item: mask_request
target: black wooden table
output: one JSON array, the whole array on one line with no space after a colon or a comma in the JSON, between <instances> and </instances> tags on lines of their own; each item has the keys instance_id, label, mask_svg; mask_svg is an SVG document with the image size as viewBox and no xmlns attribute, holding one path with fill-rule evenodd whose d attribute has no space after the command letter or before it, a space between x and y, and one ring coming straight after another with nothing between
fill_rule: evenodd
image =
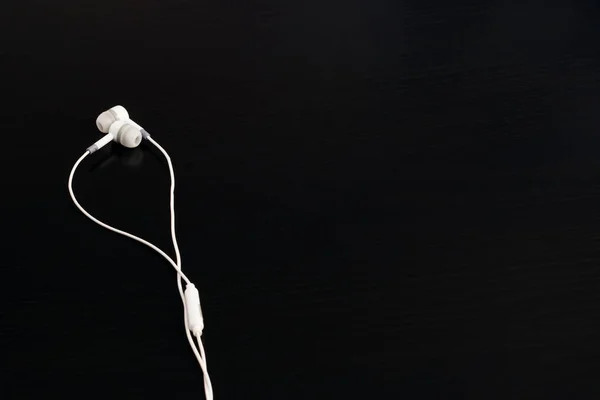
<instances>
[{"instance_id":1,"label":"black wooden table","mask_svg":"<svg viewBox=\"0 0 600 400\"><path fill-rule=\"evenodd\" d=\"M0 290L0 399L78 398L203 399L201 373L184 337L181 305L172 268L149 249L95 226L72 206L66 188L68 170L85 149L101 136L93 122L100 111L119 103L168 150L175 164L177 221L184 270L200 290L205 317L205 345L216 399L589 399L600 396L600 134L600 7L589 2L566 2L561 6L530 2L511 6L500 2L289 1L172 1L38 2L23 0L5 6L0 16L1 126L3 141L0 219L3 227ZM98 218L148 239L170 253L167 167L162 155L145 144L133 151L111 145L84 161L76 177L75 189L83 205Z\"/></svg>"}]
</instances>

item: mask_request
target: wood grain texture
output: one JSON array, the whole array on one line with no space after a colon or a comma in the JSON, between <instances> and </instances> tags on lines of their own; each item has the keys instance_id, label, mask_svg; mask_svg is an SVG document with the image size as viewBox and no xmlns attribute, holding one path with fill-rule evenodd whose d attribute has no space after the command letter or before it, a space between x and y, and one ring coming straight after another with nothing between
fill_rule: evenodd
<instances>
[{"instance_id":1,"label":"wood grain texture","mask_svg":"<svg viewBox=\"0 0 600 400\"><path fill-rule=\"evenodd\" d=\"M202 398L201 374L186 344L173 271L148 249L94 226L70 204L65 185L71 164L98 136L93 121L100 111L120 102L172 154L177 178L178 233L186 272L200 290L206 321L206 350L216 398L307 399L592 399L600 394L596 373L600 364L600 234L600 135L600 53L598 49L600 8L590 2L567 2L557 7L534 1L511 5L502 2L274 1L165 2L128 0L97 3L24 1L10 5L0 18L2 89L10 103L0 109L0 124L4 133L2 222L5 229L0 286L0 342L4 347L0 373L0 399L24 399L46 397ZM76 178L76 193L92 214L169 249L167 169L159 153L147 146L131 151L113 146L86 160Z\"/></svg>"}]
</instances>

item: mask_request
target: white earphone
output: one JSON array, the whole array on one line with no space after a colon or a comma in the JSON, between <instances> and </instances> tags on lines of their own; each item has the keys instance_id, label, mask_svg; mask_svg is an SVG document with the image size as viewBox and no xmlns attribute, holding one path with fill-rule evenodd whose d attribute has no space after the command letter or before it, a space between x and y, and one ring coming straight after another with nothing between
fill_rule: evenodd
<instances>
[{"instance_id":1,"label":"white earphone","mask_svg":"<svg viewBox=\"0 0 600 400\"><path fill-rule=\"evenodd\" d=\"M127 110L121 106L115 106L108 110L101 113L96 120L96 126L101 132L107 134L103 138L99 140L87 149L91 153L96 151L112 141L119 143L126 147L131 148L137 147L141 142L143 137L149 136L142 127L130 119Z\"/></svg>"},{"instance_id":2,"label":"white earphone","mask_svg":"<svg viewBox=\"0 0 600 400\"><path fill-rule=\"evenodd\" d=\"M204 325L198 290L181 270L181 257L176 238L175 229L174 194L175 181L172 163L168 154L142 127L129 118L129 114L124 107L117 105L99 115L96 121L97 128L106 135L91 146L87 148L83 155L75 162L68 179L68 190L75 205L84 215L102 227L135 240L151 248L160 254L173 266L177 273L177 283L184 309L184 322L186 329L186 336L203 372L205 396L207 400L213 400L212 385L207 371L206 358L201 336L203 331ZM143 138L155 146L165 157L168 163L171 180L170 196L171 234L176 257L175 261L159 248L143 239L129 233L113 227L100 221L87 212L76 199L73 190L73 179L75 171L84 158L98 150L112 141L119 143L127 148L134 148L140 145ZM182 285L182 279L187 284L184 292ZM192 334L197 338L197 346L192 337Z\"/></svg>"}]
</instances>

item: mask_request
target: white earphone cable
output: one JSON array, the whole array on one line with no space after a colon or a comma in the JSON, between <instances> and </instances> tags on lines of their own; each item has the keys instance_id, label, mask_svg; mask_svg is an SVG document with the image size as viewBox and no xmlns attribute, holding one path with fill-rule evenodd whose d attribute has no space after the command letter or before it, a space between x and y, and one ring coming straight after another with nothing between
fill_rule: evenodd
<instances>
[{"instance_id":1,"label":"white earphone cable","mask_svg":"<svg viewBox=\"0 0 600 400\"><path fill-rule=\"evenodd\" d=\"M196 338L197 338L198 346L204 365L203 372L204 380L205 394L207 399L213 399L213 393L212 384L208 373L207 364L204 347L200 335L197 335Z\"/></svg>"},{"instance_id":2,"label":"white earphone cable","mask_svg":"<svg viewBox=\"0 0 600 400\"><path fill-rule=\"evenodd\" d=\"M177 278L178 288L182 301L184 309L184 317L186 336L191 347L203 372L204 382L205 396L207 400L213 400L213 396L212 385L209 377L205 360L204 350L200 336L197 336L198 344L200 352L198 350L190 332L188 324L186 304L182 286L181 279L190 285L190 281L187 277L181 270L181 257L176 238L175 231L174 192L175 183L173 167L170 158L164 149L152 139L148 138L164 155L168 163L171 181L170 196L171 232L172 239L175 250L177 262L174 262L166 253L156 246L145 240L122 230L113 227L95 218L84 209L77 200L73 191L73 176L79 164L90 154L88 150L76 161L70 173L68 183L68 189L71 197L75 205L84 215L97 224L109 230L137 241L151 248L165 258L173 267L177 272Z\"/></svg>"},{"instance_id":3,"label":"white earphone cable","mask_svg":"<svg viewBox=\"0 0 600 400\"><path fill-rule=\"evenodd\" d=\"M190 283L189 279L179 269L176 263L165 253L159 248L147 241L134 235L111 226L100 221L87 212L80 204L77 200L73 192L72 185L73 177L76 170L79 165L88 154L89 156L89 152L85 152L76 162L73 167L70 174L68 184L69 192L74 203L83 214L97 224L109 230L137 241L149 247L157 252L169 262L187 283Z\"/></svg>"}]
</instances>

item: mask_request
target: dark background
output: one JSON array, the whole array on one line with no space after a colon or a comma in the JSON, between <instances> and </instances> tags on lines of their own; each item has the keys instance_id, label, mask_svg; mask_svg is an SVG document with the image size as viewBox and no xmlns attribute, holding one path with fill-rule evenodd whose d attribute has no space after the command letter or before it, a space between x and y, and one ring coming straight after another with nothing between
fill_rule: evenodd
<instances>
[{"instance_id":1,"label":"dark background","mask_svg":"<svg viewBox=\"0 0 600 400\"><path fill-rule=\"evenodd\" d=\"M4 5L0 17L0 126L3 138L1 193L2 251L0 287L0 397L9 399L70 398L204 398L200 370L185 340L181 307L171 266L147 248L96 226L71 205L66 186L69 169L85 149L101 136L93 124L98 113L120 103L172 154L177 179L176 204L184 270L200 290L206 322L205 343L216 399L591 399L600 396L600 133L600 7L593 2L411 1L50 1L23 0ZM96 217L146 238L171 253L168 225L168 170L160 154L147 144L131 151L112 144L84 161L75 178L75 190L82 204Z\"/></svg>"}]
</instances>

